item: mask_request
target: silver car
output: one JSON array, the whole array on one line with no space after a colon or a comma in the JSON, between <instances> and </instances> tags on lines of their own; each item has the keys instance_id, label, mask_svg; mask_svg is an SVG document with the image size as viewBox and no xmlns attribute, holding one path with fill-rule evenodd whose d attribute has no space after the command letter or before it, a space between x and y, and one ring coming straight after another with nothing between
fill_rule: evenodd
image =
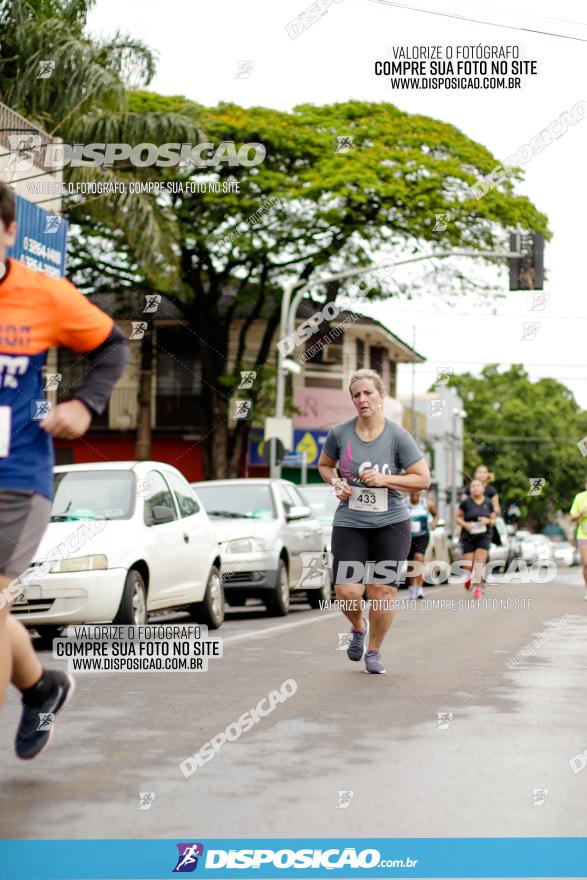
<instances>
[{"instance_id":1,"label":"silver car","mask_svg":"<svg viewBox=\"0 0 587 880\"><path fill-rule=\"evenodd\" d=\"M293 483L283 479L254 478L205 481L192 484L210 519L220 544L221 556L221 573L226 599L230 605L242 604L250 597L261 599L270 615L283 616L289 613L291 592L304 591L312 608L319 608L321 600L331 599L331 580L325 553L326 547L320 523Z\"/></svg>"}]
</instances>

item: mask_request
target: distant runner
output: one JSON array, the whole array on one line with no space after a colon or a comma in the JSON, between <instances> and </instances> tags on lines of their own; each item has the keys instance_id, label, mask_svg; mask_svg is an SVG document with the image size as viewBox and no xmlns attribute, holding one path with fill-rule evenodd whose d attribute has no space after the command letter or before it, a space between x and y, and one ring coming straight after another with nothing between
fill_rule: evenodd
<instances>
[{"instance_id":1,"label":"distant runner","mask_svg":"<svg viewBox=\"0 0 587 880\"><path fill-rule=\"evenodd\" d=\"M328 434L318 465L322 479L333 485L340 502L334 516L332 536L333 570L337 598L344 603L343 612L352 625L351 643L347 651L349 659L360 662L364 654L366 637L369 633L368 650L365 656L366 672L380 674L386 672L379 650L393 620L397 576L407 557L411 542L410 519L404 493L428 488L430 483L429 468L414 440L406 430L385 418L382 411L385 394L384 380L374 370L360 369L350 378L349 389L358 417L335 426ZM360 606L365 588L372 603L368 622L364 619Z\"/></svg>"},{"instance_id":2,"label":"distant runner","mask_svg":"<svg viewBox=\"0 0 587 880\"><path fill-rule=\"evenodd\" d=\"M54 717L73 693L74 683L70 674L42 668L25 627L10 615L11 604L24 588L18 578L29 567L49 521L53 491L54 452L51 437L73 439L84 435L94 415L103 411L113 387L123 371L129 355L126 339L109 318L65 279L52 279L6 257L6 249L14 244L16 233L14 193L0 182L0 706L10 681L22 693L23 713L16 737L17 757L31 760L47 746L52 735ZM50 347L63 346L77 353L89 353L90 366L83 383L70 400L48 410L44 399L42 370Z\"/></svg>"},{"instance_id":3,"label":"distant runner","mask_svg":"<svg viewBox=\"0 0 587 880\"><path fill-rule=\"evenodd\" d=\"M572 522L577 523L576 538L582 565L585 588L585 593L584 598L587 602L587 476L584 482L585 490L578 493L575 497L570 511L570 515Z\"/></svg>"},{"instance_id":4,"label":"distant runner","mask_svg":"<svg viewBox=\"0 0 587 880\"><path fill-rule=\"evenodd\" d=\"M495 523L496 514L491 503L484 494L484 486L481 480L475 479L470 483L470 496L461 501L457 510L456 519L457 526L461 528L461 545L464 564L471 573L471 577L465 583L466 589L473 588L473 597L477 599L481 598L484 570L491 542L491 530Z\"/></svg>"},{"instance_id":5,"label":"distant runner","mask_svg":"<svg viewBox=\"0 0 587 880\"><path fill-rule=\"evenodd\" d=\"M407 560L412 560L420 565L421 569L420 573L407 578L410 598L424 598L424 586L423 568L425 555L430 539L430 520L432 516L432 529L435 526L438 514L435 505L419 492L411 492L409 498L409 510L411 522L411 545Z\"/></svg>"}]
</instances>

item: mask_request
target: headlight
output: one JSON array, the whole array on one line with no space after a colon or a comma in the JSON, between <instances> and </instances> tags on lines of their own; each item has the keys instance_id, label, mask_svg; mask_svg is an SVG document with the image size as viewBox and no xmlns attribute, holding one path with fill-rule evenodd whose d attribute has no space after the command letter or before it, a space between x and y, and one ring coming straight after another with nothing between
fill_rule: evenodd
<instances>
[{"instance_id":1,"label":"headlight","mask_svg":"<svg viewBox=\"0 0 587 880\"><path fill-rule=\"evenodd\" d=\"M69 558L59 560L51 570L52 573L57 573L76 572L98 570L103 570L108 568L108 560L104 554Z\"/></svg>"},{"instance_id":2,"label":"headlight","mask_svg":"<svg viewBox=\"0 0 587 880\"><path fill-rule=\"evenodd\" d=\"M266 551L268 548L265 542L258 538L243 538L225 542L222 546L224 553L228 555L235 554L242 554Z\"/></svg>"}]
</instances>

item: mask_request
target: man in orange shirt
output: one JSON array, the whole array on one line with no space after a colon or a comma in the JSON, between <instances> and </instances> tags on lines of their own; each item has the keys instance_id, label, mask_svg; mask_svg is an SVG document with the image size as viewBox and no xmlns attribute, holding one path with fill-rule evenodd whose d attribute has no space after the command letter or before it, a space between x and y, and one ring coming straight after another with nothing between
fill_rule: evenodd
<instances>
[{"instance_id":1,"label":"man in orange shirt","mask_svg":"<svg viewBox=\"0 0 587 880\"><path fill-rule=\"evenodd\" d=\"M51 507L54 457L52 437L71 439L81 437L89 428L93 415L101 413L130 355L125 337L106 314L92 304L67 280L50 278L6 257L6 249L14 243L16 234L14 193L0 182L0 705L10 682L22 692L23 713L16 737L16 754L23 759L33 758L49 744L55 716L73 692L74 682L69 674L41 667L25 627L9 614L12 602L24 589L19 577L29 567L49 521ZM90 367L81 386L68 401L49 409L44 398L42 370L50 347L62 346L89 357Z\"/></svg>"}]
</instances>

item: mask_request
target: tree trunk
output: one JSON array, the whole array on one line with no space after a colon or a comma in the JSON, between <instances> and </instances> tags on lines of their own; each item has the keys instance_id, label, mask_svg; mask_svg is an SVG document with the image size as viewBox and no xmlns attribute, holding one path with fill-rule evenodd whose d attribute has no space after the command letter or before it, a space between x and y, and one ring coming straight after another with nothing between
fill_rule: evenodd
<instances>
[{"instance_id":1,"label":"tree trunk","mask_svg":"<svg viewBox=\"0 0 587 880\"><path fill-rule=\"evenodd\" d=\"M135 456L137 460L149 460L152 456L152 437L151 424L152 408L151 404L152 396L153 368L153 330L151 329L143 335L141 342L141 362L139 388L139 399Z\"/></svg>"},{"instance_id":2,"label":"tree trunk","mask_svg":"<svg viewBox=\"0 0 587 880\"><path fill-rule=\"evenodd\" d=\"M234 478L240 477L240 468L243 450L248 441L250 422L238 421L232 436L228 438L229 442L228 447L228 469L229 477Z\"/></svg>"},{"instance_id":3,"label":"tree trunk","mask_svg":"<svg viewBox=\"0 0 587 880\"><path fill-rule=\"evenodd\" d=\"M217 392L211 388L212 422L208 429L208 434L206 438L206 445L208 449L210 466L210 473L206 474L206 479L222 479L228 477L227 460L228 427L227 422L228 411L226 405Z\"/></svg>"}]
</instances>

